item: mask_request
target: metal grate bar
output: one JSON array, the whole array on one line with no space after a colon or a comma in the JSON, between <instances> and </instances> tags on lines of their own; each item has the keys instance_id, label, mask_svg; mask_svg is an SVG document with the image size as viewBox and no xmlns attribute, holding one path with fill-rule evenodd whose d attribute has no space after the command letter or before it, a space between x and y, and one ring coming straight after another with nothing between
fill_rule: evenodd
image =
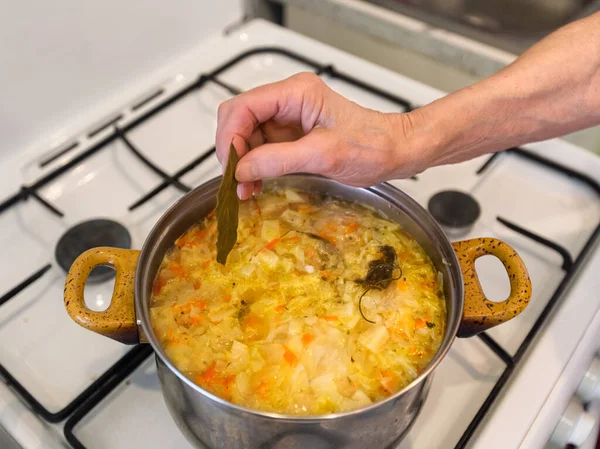
<instances>
[{"instance_id":1,"label":"metal grate bar","mask_svg":"<svg viewBox=\"0 0 600 449\"><path fill-rule=\"evenodd\" d=\"M151 345L143 344L136 347L130 351L130 357L119 366L118 370L111 372L105 383L95 391L94 395L90 397L83 404L66 422L63 430L65 437L71 446L76 449L85 449L85 447L76 437L73 432L75 425L83 419L93 408L141 365L153 352Z\"/></svg>"},{"instance_id":2,"label":"metal grate bar","mask_svg":"<svg viewBox=\"0 0 600 449\"><path fill-rule=\"evenodd\" d=\"M144 359L152 352L152 348L148 345L140 345L135 347L122 357L103 374L91 384L70 403L62 409L56 412L51 412L46 408L34 397L30 394L22 384L18 382L4 366L0 365L0 375L8 386L12 387L39 416L51 423L56 423L62 421L70 415L89 398L95 394L105 389L108 384L126 368L139 358L140 351L145 355Z\"/></svg>"},{"instance_id":3,"label":"metal grate bar","mask_svg":"<svg viewBox=\"0 0 600 449\"><path fill-rule=\"evenodd\" d=\"M159 89L140 101L132 106L132 111L135 111L146 105L160 96L164 93L164 90L165 89L161 88Z\"/></svg>"},{"instance_id":4,"label":"metal grate bar","mask_svg":"<svg viewBox=\"0 0 600 449\"><path fill-rule=\"evenodd\" d=\"M3 295L0 299L0 306L7 302L37 280L41 278L45 273L51 269L51 265L47 264L39 270L24 280L12 289Z\"/></svg>"},{"instance_id":5,"label":"metal grate bar","mask_svg":"<svg viewBox=\"0 0 600 449\"><path fill-rule=\"evenodd\" d=\"M222 87L228 91L231 94L235 96L240 94L244 91L242 89L232 86L229 84L224 82L218 78L214 77L210 79L213 83L214 83Z\"/></svg>"},{"instance_id":6,"label":"metal grate bar","mask_svg":"<svg viewBox=\"0 0 600 449\"><path fill-rule=\"evenodd\" d=\"M168 183L173 185L179 189L184 192L189 192L191 188L183 184L175 178L169 175L153 163L140 152L129 140L124 133L119 127L115 127L115 132L123 142L128 149L145 165L151 170L167 181Z\"/></svg>"},{"instance_id":7,"label":"metal grate bar","mask_svg":"<svg viewBox=\"0 0 600 449\"><path fill-rule=\"evenodd\" d=\"M487 159L485 163L476 171L476 174L479 175L483 174L492 164L502 153L498 152L497 152Z\"/></svg>"},{"instance_id":8,"label":"metal grate bar","mask_svg":"<svg viewBox=\"0 0 600 449\"><path fill-rule=\"evenodd\" d=\"M514 365L514 360L512 356L507 352L490 336L486 333L482 333L477 336L486 344L486 345L502 359L507 366L510 366Z\"/></svg>"},{"instance_id":9,"label":"metal grate bar","mask_svg":"<svg viewBox=\"0 0 600 449\"><path fill-rule=\"evenodd\" d=\"M179 178L199 165L215 153L216 149L213 146L210 150L194 160L177 172L174 176L174 178ZM170 185L170 182L163 181L162 183L127 208L131 211L139 207L151 199Z\"/></svg>"},{"instance_id":10,"label":"metal grate bar","mask_svg":"<svg viewBox=\"0 0 600 449\"><path fill-rule=\"evenodd\" d=\"M73 143L56 153L51 155L45 159L39 162L39 167L41 168L45 168L45 167L69 152L73 150L78 147L79 143L80 142L73 142Z\"/></svg>"},{"instance_id":11,"label":"metal grate bar","mask_svg":"<svg viewBox=\"0 0 600 449\"><path fill-rule=\"evenodd\" d=\"M591 188L600 196L600 185L596 180L585 174L564 166L557 162L551 160L532 152L519 148L514 147L506 150L503 153L509 153L514 154L551 169L569 177L574 178L586 184ZM479 175L485 172L498 157L502 154L500 151L492 155L475 173Z\"/></svg>"},{"instance_id":12,"label":"metal grate bar","mask_svg":"<svg viewBox=\"0 0 600 449\"><path fill-rule=\"evenodd\" d=\"M555 251L560 254L563 260L562 267L563 271L569 271L573 265L573 261L571 256L567 249L558 244L551 241L519 226L501 217L497 217L497 221L501 223L510 229L527 237L534 241L543 245Z\"/></svg>"},{"instance_id":13,"label":"metal grate bar","mask_svg":"<svg viewBox=\"0 0 600 449\"><path fill-rule=\"evenodd\" d=\"M40 196L36 191L31 189L27 187L22 187L22 190L24 198L32 197L38 201L38 202L44 206L54 214L62 218L65 214L59 210L54 206Z\"/></svg>"},{"instance_id":14,"label":"metal grate bar","mask_svg":"<svg viewBox=\"0 0 600 449\"><path fill-rule=\"evenodd\" d=\"M546 167L559 172L567 176L576 179L592 188L600 197L600 184L595 180L589 176L580 172L564 166L556 162L520 148L512 148L506 151L516 154L531 161L538 163Z\"/></svg>"}]
</instances>

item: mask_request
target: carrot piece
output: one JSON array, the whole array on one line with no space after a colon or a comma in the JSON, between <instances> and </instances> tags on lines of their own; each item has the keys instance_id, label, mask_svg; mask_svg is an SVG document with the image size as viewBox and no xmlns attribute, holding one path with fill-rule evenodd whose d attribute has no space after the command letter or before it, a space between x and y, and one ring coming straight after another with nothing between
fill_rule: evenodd
<instances>
[{"instance_id":1,"label":"carrot piece","mask_svg":"<svg viewBox=\"0 0 600 449\"><path fill-rule=\"evenodd\" d=\"M204 310L207 306L207 302L204 300L196 300L195 302L194 300L194 305L200 309L200 310Z\"/></svg>"},{"instance_id":2,"label":"carrot piece","mask_svg":"<svg viewBox=\"0 0 600 449\"><path fill-rule=\"evenodd\" d=\"M194 281L194 288L195 290L199 290L202 286L202 281L198 280L196 281Z\"/></svg>"},{"instance_id":3,"label":"carrot piece","mask_svg":"<svg viewBox=\"0 0 600 449\"><path fill-rule=\"evenodd\" d=\"M181 248L182 247L186 245L188 241L188 234L186 233L177 239L175 242L176 245Z\"/></svg>"},{"instance_id":4,"label":"carrot piece","mask_svg":"<svg viewBox=\"0 0 600 449\"><path fill-rule=\"evenodd\" d=\"M204 240L208 232L206 228L201 230L193 233L188 236L188 238L183 245L183 246L188 247L200 247L205 244L204 243L203 239Z\"/></svg>"},{"instance_id":5,"label":"carrot piece","mask_svg":"<svg viewBox=\"0 0 600 449\"><path fill-rule=\"evenodd\" d=\"M399 260L404 261L408 259L409 255L407 252L397 252L397 257Z\"/></svg>"},{"instance_id":6,"label":"carrot piece","mask_svg":"<svg viewBox=\"0 0 600 449\"><path fill-rule=\"evenodd\" d=\"M192 325L200 322L203 320L203 316L201 315L196 315L198 316L191 317L189 321Z\"/></svg>"},{"instance_id":7,"label":"carrot piece","mask_svg":"<svg viewBox=\"0 0 600 449\"><path fill-rule=\"evenodd\" d=\"M246 323L248 327L256 327L260 325L260 319L257 314L250 312L247 317Z\"/></svg>"},{"instance_id":8,"label":"carrot piece","mask_svg":"<svg viewBox=\"0 0 600 449\"><path fill-rule=\"evenodd\" d=\"M226 295L223 297L223 301L226 302L230 302L232 298L231 299L231 295Z\"/></svg>"},{"instance_id":9,"label":"carrot piece","mask_svg":"<svg viewBox=\"0 0 600 449\"><path fill-rule=\"evenodd\" d=\"M272 240L266 245L265 245L263 249L271 250L272 249L278 244L281 239L282 238L276 238Z\"/></svg>"},{"instance_id":10,"label":"carrot piece","mask_svg":"<svg viewBox=\"0 0 600 449\"><path fill-rule=\"evenodd\" d=\"M225 378L224 383L227 389L230 389L232 386L236 378L236 375L230 375Z\"/></svg>"},{"instance_id":11,"label":"carrot piece","mask_svg":"<svg viewBox=\"0 0 600 449\"><path fill-rule=\"evenodd\" d=\"M264 399L267 397L268 391L268 383L265 381L261 381L257 386L255 390L256 390L256 392L260 397Z\"/></svg>"},{"instance_id":12,"label":"carrot piece","mask_svg":"<svg viewBox=\"0 0 600 449\"><path fill-rule=\"evenodd\" d=\"M332 273L328 270L324 270L320 272L321 276L327 278L336 279L340 276L336 275L338 274Z\"/></svg>"},{"instance_id":13,"label":"carrot piece","mask_svg":"<svg viewBox=\"0 0 600 449\"><path fill-rule=\"evenodd\" d=\"M178 343L182 340L179 338L175 338L175 336L172 328L169 328L167 336L167 340L172 343Z\"/></svg>"},{"instance_id":14,"label":"carrot piece","mask_svg":"<svg viewBox=\"0 0 600 449\"><path fill-rule=\"evenodd\" d=\"M276 306L274 310L277 312L280 312L284 310L285 309L285 305L280 305Z\"/></svg>"},{"instance_id":15,"label":"carrot piece","mask_svg":"<svg viewBox=\"0 0 600 449\"><path fill-rule=\"evenodd\" d=\"M334 321L338 320L338 316L333 315L329 315L320 317L327 321Z\"/></svg>"},{"instance_id":16,"label":"carrot piece","mask_svg":"<svg viewBox=\"0 0 600 449\"><path fill-rule=\"evenodd\" d=\"M191 311L191 305L189 301L188 303L187 303L180 305L175 305L170 308L176 313L180 313L181 312L189 314Z\"/></svg>"},{"instance_id":17,"label":"carrot piece","mask_svg":"<svg viewBox=\"0 0 600 449\"><path fill-rule=\"evenodd\" d=\"M338 227L335 222L329 222L317 235L320 237L335 243L336 241L334 234L338 232Z\"/></svg>"},{"instance_id":18,"label":"carrot piece","mask_svg":"<svg viewBox=\"0 0 600 449\"><path fill-rule=\"evenodd\" d=\"M178 278L187 279L188 274L184 267L183 268L180 264L174 263L168 267L170 271L172 271Z\"/></svg>"},{"instance_id":19,"label":"carrot piece","mask_svg":"<svg viewBox=\"0 0 600 449\"><path fill-rule=\"evenodd\" d=\"M412 346L410 350L409 355L414 356L418 355L420 356L422 355L419 350L417 346Z\"/></svg>"},{"instance_id":20,"label":"carrot piece","mask_svg":"<svg viewBox=\"0 0 600 449\"><path fill-rule=\"evenodd\" d=\"M410 338L408 334L402 329L398 329L390 327L387 327L388 331L395 336L402 339L407 340Z\"/></svg>"},{"instance_id":21,"label":"carrot piece","mask_svg":"<svg viewBox=\"0 0 600 449\"><path fill-rule=\"evenodd\" d=\"M309 345L313 340L314 339L313 335L309 333L305 333L302 337L302 342L304 346L305 347Z\"/></svg>"},{"instance_id":22,"label":"carrot piece","mask_svg":"<svg viewBox=\"0 0 600 449\"><path fill-rule=\"evenodd\" d=\"M215 377L216 371L215 367L216 363L213 361L211 365L201 374L196 377L195 382L198 383L204 383L209 382Z\"/></svg>"},{"instance_id":23,"label":"carrot piece","mask_svg":"<svg viewBox=\"0 0 600 449\"><path fill-rule=\"evenodd\" d=\"M165 284L165 279L160 276L156 278L156 279L153 286L153 294L157 295L160 294L161 291Z\"/></svg>"},{"instance_id":24,"label":"carrot piece","mask_svg":"<svg viewBox=\"0 0 600 449\"><path fill-rule=\"evenodd\" d=\"M424 327L426 324L425 320L418 318L415 323L415 327L416 329L420 329Z\"/></svg>"},{"instance_id":25,"label":"carrot piece","mask_svg":"<svg viewBox=\"0 0 600 449\"><path fill-rule=\"evenodd\" d=\"M345 229L345 234L347 235L352 233L359 229L360 226L359 223L353 223L351 224L346 226Z\"/></svg>"},{"instance_id":26,"label":"carrot piece","mask_svg":"<svg viewBox=\"0 0 600 449\"><path fill-rule=\"evenodd\" d=\"M298 360L297 356L286 346L284 345L285 352L284 353L284 358L287 363L292 367L296 365Z\"/></svg>"},{"instance_id":27,"label":"carrot piece","mask_svg":"<svg viewBox=\"0 0 600 449\"><path fill-rule=\"evenodd\" d=\"M300 237L298 236L294 236L292 237L286 238L287 241L292 242L296 242L300 241Z\"/></svg>"},{"instance_id":28,"label":"carrot piece","mask_svg":"<svg viewBox=\"0 0 600 449\"><path fill-rule=\"evenodd\" d=\"M398 280L397 283L397 288L402 291L406 291L408 288L408 283L404 281Z\"/></svg>"}]
</instances>

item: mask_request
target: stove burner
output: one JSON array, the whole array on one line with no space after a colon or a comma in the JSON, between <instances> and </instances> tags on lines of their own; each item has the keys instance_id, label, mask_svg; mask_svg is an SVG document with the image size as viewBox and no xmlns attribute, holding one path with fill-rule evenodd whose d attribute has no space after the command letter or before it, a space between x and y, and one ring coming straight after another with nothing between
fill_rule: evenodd
<instances>
[{"instance_id":1,"label":"stove burner","mask_svg":"<svg viewBox=\"0 0 600 449\"><path fill-rule=\"evenodd\" d=\"M478 203L470 194L458 191L453 191L449 190L440 192L432 196L428 204L428 209L431 214L446 231L454 235L466 234L479 217L480 213L480 207Z\"/></svg>"},{"instance_id":2,"label":"stove burner","mask_svg":"<svg viewBox=\"0 0 600 449\"><path fill-rule=\"evenodd\" d=\"M123 226L115 221L103 219L95 219L80 223L66 231L61 237L58 242L55 249L55 257L59 265L67 272L77 257L84 252L89 249L100 246L108 246L129 249L131 246L131 238L127 229ZM96 282L102 282L110 279L115 276L115 272L112 268L104 266L100 266L91 271L87 281Z\"/></svg>"}]
</instances>

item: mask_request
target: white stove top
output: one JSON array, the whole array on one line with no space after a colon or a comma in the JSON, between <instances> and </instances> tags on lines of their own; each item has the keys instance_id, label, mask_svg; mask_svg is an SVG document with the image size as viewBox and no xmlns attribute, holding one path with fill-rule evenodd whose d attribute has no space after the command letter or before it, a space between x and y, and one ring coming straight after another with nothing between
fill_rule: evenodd
<instances>
[{"instance_id":1,"label":"white stove top","mask_svg":"<svg viewBox=\"0 0 600 449\"><path fill-rule=\"evenodd\" d=\"M37 194L65 215L58 216L34 198L19 202L0 213L1 245L0 298L27 278L43 269L43 275L0 307L0 364L51 413L63 409L131 348L84 330L69 319L63 307L62 291L65 274L54 259L54 247L63 232L79 222L95 218L110 218L124 225L132 236L132 247L140 248L148 232L163 211L183 193L170 185L135 209L129 208L163 182L161 176L146 167L121 139L115 139L38 189ZM600 221L600 198L588 186L515 153L500 154L481 174L477 173L489 157L480 158L457 165L430 169L415 179L392 182L425 206L431 196L441 190L458 189L471 193L481 205L482 216L466 237L498 237L517 247L531 273L534 295L528 308L519 318L488 332L510 355L514 355L565 275L561 255L500 223L497 216L562 246L576 259ZM573 351L600 308L600 297L570 294L517 369L515 381L506 386L471 442L472 447L512 449L520 446ZM169 82L156 78L156 89L163 93L137 109L125 108L117 124L122 129L221 64L248 49L269 46L281 47L349 75L417 105L426 104L443 93L262 21L254 21L227 37L217 37L206 45L201 45L175 65ZM458 339L436 372L433 387L419 419L399 449L453 449L507 366L480 338ZM124 134L129 142L159 168L171 175L205 153L206 159L179 179L192 188L221 173L213 153L217 105L232 95L224 88L210 80ZM189 448L173 423L162 400L152 356L76 424L72 432L85 448ZM63 423L50 425L37 418L10 389L0 383L0 422L25 449L69 447L63 436ZM31 185L111 135L111 126L89 138L91 128L79 136L79 146L40 168L39 162L49 157L31 150L17 154L0 167L0 199L18 192L22 184ZM246 57L218 77L221 82L242 90L313 68L280 54L266 52ZM525 147L530 151L600 179L600 158L557 140ZM484 257L476 265L489 299L500 300L508 294L508 280L498 261ZM398 104L324 74L331 87L362 105L385 111L404 111ZM86 300L90 307L105 308L112 292L112 281L86 287ZM599 286L592 273L579 278L576 288L580 293ZM600 256L593 253L588 266L598 267ZM534 382L541 371L545 377Z\"/></svg>"}]
</instances>

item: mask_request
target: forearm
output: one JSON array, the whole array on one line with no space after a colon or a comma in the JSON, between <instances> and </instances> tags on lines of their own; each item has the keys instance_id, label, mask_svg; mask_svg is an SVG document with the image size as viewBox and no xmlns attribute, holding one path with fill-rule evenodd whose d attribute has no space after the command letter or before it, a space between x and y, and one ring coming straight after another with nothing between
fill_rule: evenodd
<instances>
[{"instance_id":1,"label":"forearm","mask_svg":"<svg viewBox=\"0 0 600 449\"><path fill-rule=\"evenodd\" d=\"M491 77L447 96L415 111L404 115L403 126L411 141L413 150L421 168L432 165L459 162L484 154L506 149L513 146L560 136L600 123L600 12L592 16L562 28L535 45L512 64Z\"/></svg>"}]
</instances>

